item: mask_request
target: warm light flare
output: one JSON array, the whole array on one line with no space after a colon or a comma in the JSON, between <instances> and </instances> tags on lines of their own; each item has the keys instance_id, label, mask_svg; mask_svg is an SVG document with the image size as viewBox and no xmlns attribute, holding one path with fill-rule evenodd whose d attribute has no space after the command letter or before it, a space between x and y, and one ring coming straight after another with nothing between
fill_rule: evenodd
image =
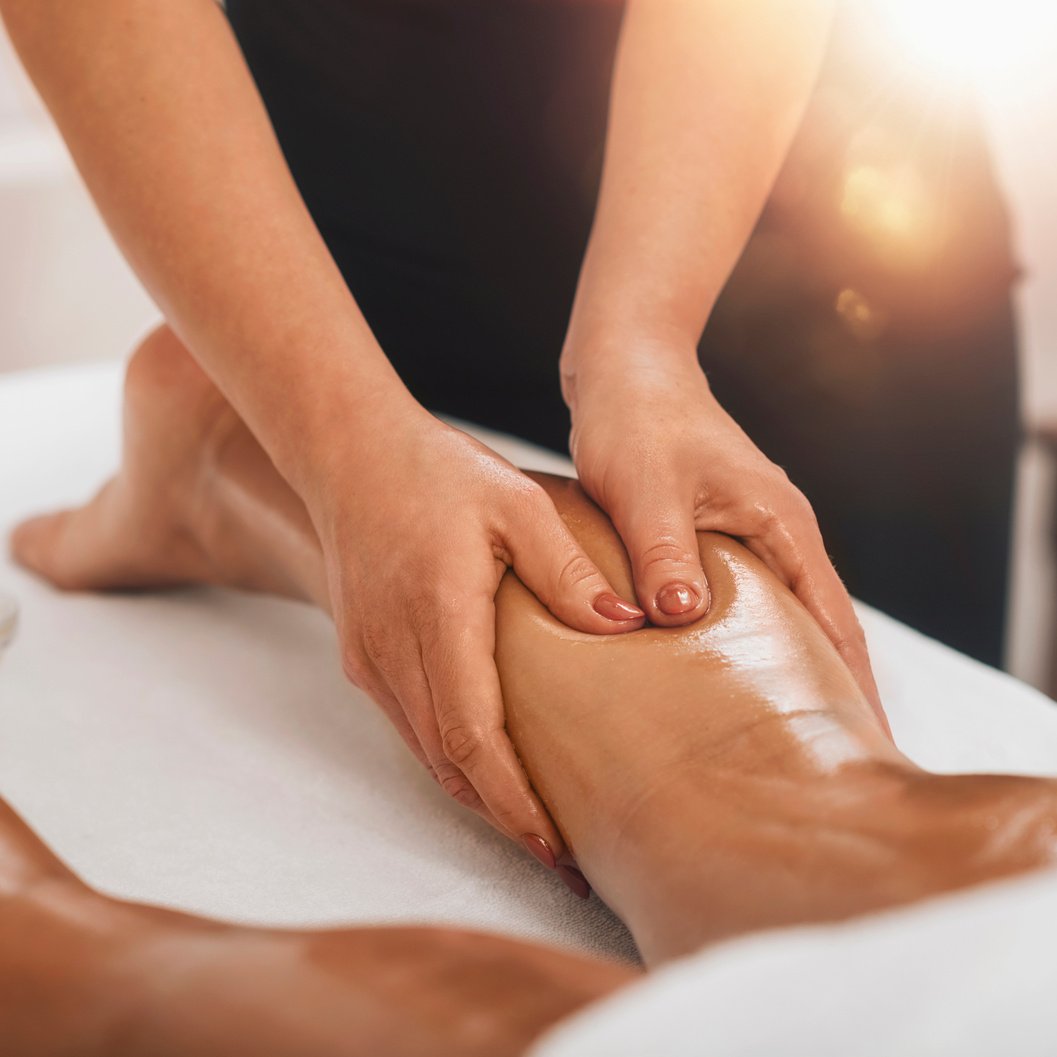
<instances>
[{"instance_id":1,"label":"warm light flare","mask_svg":"<svg viewBox=\"0 0 1057 1057\"><path fill-rule=\"evenodd\" d=\"M872 341L882 334L887 323L886 315L880 311L859 291L853 288L845 288L840 291L835 302L835 310L850 332L861 341Z\"/></svg>"},{"instance_id":2,"label":"warm light flare","mask_svg":"<svg viewBox=\"0 0 1057 1057\"><path fill-rule=\"evenodd\" d=\"M840 208L847 222L873 244L877 253L895 267L922 267L930 262L943 237L936 205L914 165L908 162L886 163L852 162L846 174Z\"/></svg>"}]
</instances>

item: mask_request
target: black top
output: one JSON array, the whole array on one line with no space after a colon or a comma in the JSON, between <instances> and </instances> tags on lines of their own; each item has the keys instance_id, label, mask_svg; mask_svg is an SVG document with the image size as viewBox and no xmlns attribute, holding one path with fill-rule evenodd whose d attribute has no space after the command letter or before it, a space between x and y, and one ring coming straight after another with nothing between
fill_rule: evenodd
<instances>
[{"instance_id":1,"label":"black top","mask_svg":"<svg viewBox=\"0 0 1057 1057\"><path fill-rule=\"evenodd\" d=\"M427 406L525 436L559 450L567 446L568 420L558 387L557 362L597 195L612 63L623 8L617 3L586 0L229 0L227 12L268 108L295 179L352 291L390 359L417 398Z\"/></svg>"}]
</instances>

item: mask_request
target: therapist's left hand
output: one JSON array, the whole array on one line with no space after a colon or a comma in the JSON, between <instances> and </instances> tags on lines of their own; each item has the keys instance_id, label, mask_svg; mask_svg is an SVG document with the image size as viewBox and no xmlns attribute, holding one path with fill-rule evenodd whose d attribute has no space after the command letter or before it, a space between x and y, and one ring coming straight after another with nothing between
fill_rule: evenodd
<instances>
[{"instance_id":1,"label":"therapist's left hand","mask_svg":"<svg viewBox=\"0 0 1057 1057\"><path fill-rule=\"evenodd\" d=\"M709 606L709 588L700 562L696 531L715 530L738 538L779 576L818 622L845 661L887 731L887 723L872 672L864 635L846 590L830 561L811 505L780 468L768 459L714 398L694 351L642 345L601 358L562 354L562 386L572 413L571 451L583 488L611 517L630 555L638 603L655 625L680 626L704 616Z\"/></svg>"}]
</instances>

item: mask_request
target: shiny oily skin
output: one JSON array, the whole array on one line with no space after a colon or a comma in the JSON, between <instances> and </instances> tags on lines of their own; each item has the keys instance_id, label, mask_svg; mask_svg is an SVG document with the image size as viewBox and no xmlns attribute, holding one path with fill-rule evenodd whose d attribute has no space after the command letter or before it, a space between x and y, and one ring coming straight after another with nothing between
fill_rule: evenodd
<instances>
[{"instance_id":1,"label":"shiny oily skin","mask_svg":"<svg viewBox=\"0 0 1057 1057\"><path fill-rule=\"evenodd\" d=\"M648 627L619 636L591 636L572 630L553 617L511 572L503 580L497 600L497 655L509 727L535 783L578 848L591 843L589 820L607 812L584 756L633 782L654 784L667 769L719 758L732 743L760 753L759 766L781 749L784 768L801 763L811 775L833 771L853 762L904 759L886 738L850 673L823 632L763 563L735 541L716 533L699 533L700 554L713 597L707 614L695 623L679 628ZM629 559L608 518L583 493L576 481L533 473L556 502L564 520L623 597L634 598ZM601 794L610 805L614 789Z\"/></svg>"},{"instance_id":2,"label":"shiny oily skin","mask_svg":"<svg viewBox=\"0 0 1057 1057\"><path fill-rule=\"evenodd\" d=\"M700 552L713 601L702 619L683 628L646 628L619 636L586 636L559 623L510 572L497 595L497 657L510 733L528 772L593 886L630 927L647 962L661 961L747 929L840 918L1048 863L1054 856L1055 793L1052 781L994 776L936 776L920 770L892 744L832 644L791 592L746 547L720 534L699 533ZM577 538L623 598L634 599L626 552L608 519L571 480L531 474L548 492Z\"/></svg>"}]
</instances>

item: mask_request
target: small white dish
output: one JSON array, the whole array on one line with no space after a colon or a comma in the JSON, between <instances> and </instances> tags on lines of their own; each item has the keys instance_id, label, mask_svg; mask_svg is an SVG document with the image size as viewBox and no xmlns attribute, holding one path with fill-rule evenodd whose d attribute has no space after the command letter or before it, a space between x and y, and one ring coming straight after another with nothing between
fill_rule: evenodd
<instances>
[{"instance_id":1,"label":"small white dish","mask_svg":"<svg viewBox=\"0 0 1057 1057\"><path fill-rule=\"evenodd\" d=\"M0 652L14 639L18 623L19 610L16 601L11 596L0 594Z\"/></svg>"}]
</instances>

